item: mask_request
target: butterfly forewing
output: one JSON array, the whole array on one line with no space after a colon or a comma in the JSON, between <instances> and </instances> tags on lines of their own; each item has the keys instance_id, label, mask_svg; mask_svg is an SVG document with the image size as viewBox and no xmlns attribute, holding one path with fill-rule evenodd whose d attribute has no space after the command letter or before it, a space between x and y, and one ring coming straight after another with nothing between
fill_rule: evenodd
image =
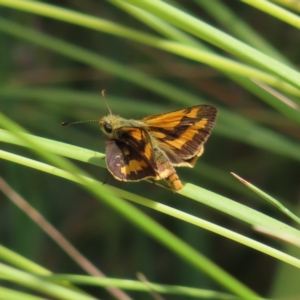
<instances>
[{"instance_id":1,"label":"butterfly forewing","mask_svg":"<svg viewBox=\"0 0 300 300\"><path fill-rule=\"evenodd\" d=\"M147 117L142 120L147 124L149 133L158 140L162 148L164 148L168 155L173 165L186 165L182 162L175 156L178 156L192 166L195 162L194 157L199 157L203 151L203 145L209 136L215 122L217 110L213 106L207 105L200 105L192 107L168 113Z\"/></svg>"}]
</instances>

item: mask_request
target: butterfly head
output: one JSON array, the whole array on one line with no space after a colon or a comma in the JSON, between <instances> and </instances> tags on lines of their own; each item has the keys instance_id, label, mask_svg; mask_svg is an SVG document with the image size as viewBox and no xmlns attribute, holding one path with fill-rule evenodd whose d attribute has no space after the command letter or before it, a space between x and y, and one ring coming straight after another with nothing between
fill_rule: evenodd
<instances>
[{"instance_id":1,"label":"butterfly head","mask_svg":"<svg viewBox=\"0 0 300 300\"><path fill-rule=\"evenodd\" d=\"M115 122L117 117L111 114L107 115L100 119L99 124L101 131L103 131L103 133L109 137L113 137L113 134Z\"/></svg>"}]
</instances>

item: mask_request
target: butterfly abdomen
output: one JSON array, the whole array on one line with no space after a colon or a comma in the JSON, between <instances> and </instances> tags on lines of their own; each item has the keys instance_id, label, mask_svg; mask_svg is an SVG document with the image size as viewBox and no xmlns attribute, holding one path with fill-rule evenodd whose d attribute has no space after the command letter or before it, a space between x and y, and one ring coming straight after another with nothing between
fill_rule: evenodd
<instances>
[{"instance_id":1,"label":"butterfly abdomen","mask_svg":"<svg viewBox=\"0 0 300 300\"><path fill-rule=\"evenodd\" d=\"M180 190L182 188L182 184L176 172L174 170L174 173L173 173L168 177L166 179L171 185L173 190L176 191Z\"/></svg>"}]
</instances>

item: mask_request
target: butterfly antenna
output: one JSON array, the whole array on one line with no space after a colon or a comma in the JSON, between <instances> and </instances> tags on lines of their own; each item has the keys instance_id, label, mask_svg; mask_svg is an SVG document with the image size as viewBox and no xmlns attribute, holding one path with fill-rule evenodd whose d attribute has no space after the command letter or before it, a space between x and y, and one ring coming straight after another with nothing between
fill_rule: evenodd
<instances>
[{"instance_id":1,"label":"butterfly antenna","mask_svg":"<svg viewBox=\"0 0 300 300\"><path fill-rule=\"evenodd\" d=\"M107 107L109 111L110 115L112 115L112 112L108 104L105 94L105 90L101 90L103 91L101 93L105 101Z\"/></svg>"},{"instance_id":2,"label":"butterfly antenna","mask_svg":"<svg viewBox=\"0 0 300 300\"><path fill-rule=\"evenodd\" d=\"M87 120L83 121L69 122L63 122L62 121L61 126L66 126L78 124L83 123L94 122L98 122L101 120L97 119L99 120ZM110 115L112 115L112 112L108 104L105 94L105 90L101 90L103 91L101 93L105 101L107 107L109 111Z\"/></svg>"},{"instance_id":3,"label":"butterfly antenna","mask_svg":"<svg viewBox=\"0 0 300 300\"><path fill-rule=\"evenodd\" d=\"M99 122L99 118L98 120L87 120L83 121L69 122L63 122L62 121L61 126L67 126L77 124L83 123L94 122Z\"/></svg>"}]
</instances>

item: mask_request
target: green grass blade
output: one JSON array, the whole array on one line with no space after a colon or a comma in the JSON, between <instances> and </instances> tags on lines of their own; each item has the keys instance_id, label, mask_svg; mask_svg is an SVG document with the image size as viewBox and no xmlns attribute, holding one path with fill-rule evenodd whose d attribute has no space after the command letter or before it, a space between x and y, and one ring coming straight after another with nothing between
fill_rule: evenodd
<instances>
[{"instance_id":1,"label":"green grass blade","mask_svg":"<svg viewBox=\"0 0 300 300\"><path fill-rule=\"evenodd\" d=\"M277 2L279 4L297 12L300 12L300 6L298 2L297 1L285 0L273 0L273 2Z\"/></svg>"},{"instance_id":2,"label":"green grass blade","mask_svg":"<svg viewBox=\"0 0 300 300\"><path fill-rule=\"evenodd\" d=\"M247 4L267 13L275 17L276 18L281 20L299 29L300 29L300 17L297 15L275 4L268 1L262 0L256 1L258 0L240 0L243 2L247 3Z\"/></svg>"},{"instance_id":3,"label":"green grass blade","mask_svg":"<svg viewBox=\"0 0 300 300\"><path fill-rule=\"evenodd\" d=\"M252 63L256 66L269 71L290 83L300 89L300 74L293 69L249 46L217 29L166 3L161 1L130 0L123 0L144 9L166 20L176 26L217 46L243 59Z\"/></svg>"},{"instance_id":4,"label":"green grass blade","mask_svg":"<svg viewBox=\"0 0 300 300\"><path fill-rule=\"evenodd\" d=\"M80 292L77 292L61 286L54 283L52 283L40 278L36 275L30 274L26 272L18 270L12 267L0 263L0 278L17 284L22 286L27 287L32 289L57 298L57 299L70 300L96 300L96 298L87 295Z\"/></svg>"},{"instance_id":5,"label":"green grass blade","mask_svg":"<svg viewBox=\"0 0 300 300\"><path fill-rule=\"evenodd\" d=\"M2 245L0 245L0 256L1 260L6 262L12 265L16 266L21 269L32 273L42 275L47 275L52 273L50 271L35 263L14 252L9 249L8 249Z\"/></svg>"},{"instance_id":6,"label":"green grass blade","mask_svg":"<svg viewBox=\"0 0 300 300\"><path fill-rule=\"evenodd\" d=\"M108 0L113 4L121 9L122 9L150 27L157 32L171 40L180 42L186 45L192 46L205 50L207 48L198 41L192 37L181 31L159 18L145 11L127 3L123 1L117 0Z\"/></svg>"},{"instance_id":7,"label":"green grass blade","mask_svg":"<svg viewBox=\"0 0 300 300\"><path fill-rule=\"evenodd\" d=\"M230 32L240 39L243 40L257 49L288 65L291 65L291 62L286 59L286 58L270 44L269 44L267 40L263 38L257 33L243 20L237 15L233 11L229 6L226 6L223 2L218 0L210 1L194 0L197 4L208 12L213 18Z\"/></svg>"},{"instance_id":8,"label":"green grass blade","mask_svg":"<svg viewBox=\"0 0 300 300\"><path fill-rule=\"evenodd\" d=\"M45 298L27 294L27 293L15 291L14 290L2 287L0 287L0 300L5 300L9 299L18 300L48 300Z\"/></svg>"},{"instance_id":9,"label":"green grass blade","mask_svg":"<svg viewBox=\"0 0 300 300\"><path fill-rule=\"evenodd\" d=\"M300 218L296 215L293 213L286 207L273 197L264 192L260 189L255 186L239 176L233 173L231 173L231 174L246 186L254 192L269 202L276 207L286 215L297 223L300 224Z\"/></svg>"},{"instance_id":10,"label":"green grass blade","mask_svg":"<svg viewBox=\"0 0 300 300\"><path fill-rule=\"evenodd\" d=\"M52 281L61 280L67 280L74 283L86 285L97 286L115 286L125 290L140 291L150 291L152 290L160 294L167 294L190 297L200 299L204 298L205 299L236 300L241 299L231 295L210 290L206 290L182 286L168 285L158 284L150 282L144 282L133 280L127 280L112 278L106 278L104 279L86 276L76 275L61 274L59 275L43 276L42 278L48 279Z\"/></svg>"}]
</instances>

